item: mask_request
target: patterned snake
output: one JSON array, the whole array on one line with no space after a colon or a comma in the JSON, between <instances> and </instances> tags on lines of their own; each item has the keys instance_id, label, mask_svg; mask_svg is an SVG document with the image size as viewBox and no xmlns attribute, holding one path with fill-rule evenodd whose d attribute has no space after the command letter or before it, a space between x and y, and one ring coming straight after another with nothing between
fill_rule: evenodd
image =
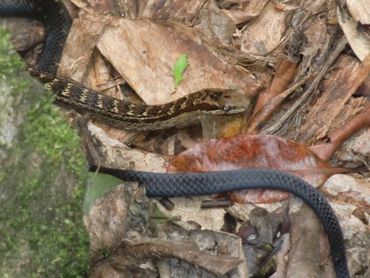
<instances>
[{"instance_id":1,"label":"patterned snake","mask_svg":"<svg viewBox=\"0 0 370 278\"><path fill-rule=\"evenodd\" d=\"M138 130L158 129L186 122L205 113L216 114L233 114L243 112L248 104L241 105L242 98L231 92L205 91L197 93L162 106L149 106L128 104L124 102L89 89L75 81L56 77L57 67L61 57L68 32L72 22L63 4L57 1L33 0L0 0L0 17L22 17L35 19L40 21L45 25L47 36L43 51L35 67L30 69L31 74L42 82L47 83L56 96L56 103L76 109L80 112L90 112L92 116L109 124L127 129ZM300 178L278 171L266 169L249 169L230 171L195 173L180 173L166 174L114 169L91 166L91 172L96 170L108 174L113 175L126 181L135 181L144 186L149 197L172 197L206 195L243 189L264 188L284 190L290 192L303 199L315 212L321 221L328 236L337 278L350 278L346 259L343 235L338 221L334 212L322 194Z\"/></svg>"}]
</instances>

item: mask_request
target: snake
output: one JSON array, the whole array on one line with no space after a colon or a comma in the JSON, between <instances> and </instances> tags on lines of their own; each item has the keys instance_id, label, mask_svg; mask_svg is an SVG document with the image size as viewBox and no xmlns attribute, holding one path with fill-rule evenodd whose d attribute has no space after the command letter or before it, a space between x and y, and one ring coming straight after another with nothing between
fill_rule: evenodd
<instances>
[{"instance_id":1,"label":"snake","mask_svg":"<svg viewBox=\"0 0 370 278\"><path fill-rule=\"evenodd\" d=\"M23 17L37 20L44 24L47 35L42 52L35 66L29 67L30 74L47 85L54 92L57 104L73 108L80 113L87 113L93 117L110 125L130 130L156 130L186 122L191 122L205 114L233 114L242 113L249 104L241 104L245 99L230 91L204 90L163 105L142 105L127 103L93 90L76 81L63 77L57 76L58 65L62 56L64 47L72 21L63 3L55 0L0 0L0 17ZM90 165L89 171L96 171L115 176L125 181L132 181L137 182L144 187L148 197L156 198L163 197L183 197L205 195L227 192L238 190L262 188L288 191L303 200L311 207L320 220L328 237L335 271L338 278L350 278L346 257L344 239L340 225L335 213L323 194L308 183L300 178L284 172L271 169L246 169L225 171L190 173L159 173L117 169Z\"/></svg>"}]
</instances>

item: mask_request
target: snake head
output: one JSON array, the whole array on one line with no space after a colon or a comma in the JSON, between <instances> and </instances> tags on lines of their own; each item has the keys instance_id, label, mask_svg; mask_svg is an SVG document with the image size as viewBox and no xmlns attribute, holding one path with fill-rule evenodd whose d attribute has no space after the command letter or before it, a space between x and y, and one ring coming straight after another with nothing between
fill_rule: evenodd
<instances>
[{"instance_id":1,"label":"snake head","mask_svg":"<svg viewBox=\"0 0 370 278\"><path fill-rule=\"evenodd\" d=\"M215 110L212 114L237 114L246 112L250 109L251 105L251 99L249 96L243 95L239 93L234 90L227 90L222 92L218 97L217 101L220 108L219 110Z\"/></svg>"},{"instance_id":2,"label":"snake head","mask_svg":"<svg viewBox=\"0 0 370 278\"><path fill-rule=\"evenodd\" d=\"M251 105L251 99L249 96L243 95L234 90L208 89L202 92L203 96L197 98L192 101L193 106L199 106L204 109L202 109L202 114L219 115L227 115L238 114L243 113L248 111Z\"/></svg>"}]
</instances>

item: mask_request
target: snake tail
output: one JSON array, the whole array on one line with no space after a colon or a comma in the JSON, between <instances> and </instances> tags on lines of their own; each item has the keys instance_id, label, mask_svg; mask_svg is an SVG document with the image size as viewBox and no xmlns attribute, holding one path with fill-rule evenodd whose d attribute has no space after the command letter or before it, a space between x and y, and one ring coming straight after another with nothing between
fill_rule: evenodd
<instances>
[{"instance_id":1,"label":"snake tail","mask_svg":"<svg viewBox=\"0 0 370 278\"><path fill-rule=\"evenodd\" d=\"M338 278L349 278L343 234L335 213L326 199L322 194L308 183L300 178L280 171L268 169L248 169L227 171L211 172L189 173L156 173L114 169L102 167L90 166L90 171L97 171L114 176L123 180L136 182L145 187L147 196L150 197L184 197L215 194L246 189L254 189L258 188L282 190L292 193L306 202L316 214L320 220L328 236L335 270Z\"/></svg>"}]
</instances>

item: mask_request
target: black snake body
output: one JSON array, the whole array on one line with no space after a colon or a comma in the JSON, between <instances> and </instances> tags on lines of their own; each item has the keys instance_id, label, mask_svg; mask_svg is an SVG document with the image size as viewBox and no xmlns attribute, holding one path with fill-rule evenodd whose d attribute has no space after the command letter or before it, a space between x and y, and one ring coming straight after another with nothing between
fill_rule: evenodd
<instances>
[{"instance_id":1,"label":"black snake body","mask_svg":"<svg viewBox=\"0 0 370 278\"><path fill-rule=\"evenodd\" d=\"M45 42L44 49L37 62L37 69L41 72L45 72L55 76L58 68L58 64L61 58L65 43L72 21L63 4L57 1L41 0L0 0L0 17L20 17L34 19L43 23L46 29L47 37Z\"/></svg>"},{"instance_id":2,"label":"black snake body","mask_svg":"<svg viewBox=\"0 0 370 278\"><path fill-rule=\"evenodd\" d=\"M265 188L283 190L290 192L304 200L315 212L323 224L329 240L337 278L350 278L347 266L343 236L340 226L334 212L322 194L300 178L279 171L264 169L252 169L218 172L194 173L178 173L168 174L132 171L104 168L100 168L98 171L113 175L126 181L136 181L145 187L148 197L172 197L206 195L244 189ZM36 19L45 24L47 35L44 50L36 66L36 71L45 72L49 76L55 77L66 39L71 24L71 20L63 5L59 1L43 0L0 0L0 17L23 17ZM48 76L37 76L43 81L51 81ZM90 170L98 170L93 165Z\"/></svg>"}]
</instances>

